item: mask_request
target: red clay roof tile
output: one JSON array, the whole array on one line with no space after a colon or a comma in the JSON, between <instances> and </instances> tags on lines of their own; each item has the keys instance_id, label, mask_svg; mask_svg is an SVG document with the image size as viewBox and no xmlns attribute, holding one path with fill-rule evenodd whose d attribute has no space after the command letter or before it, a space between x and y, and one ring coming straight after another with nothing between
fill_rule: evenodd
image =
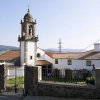
<instances>
[{"instance_id":1,"label":"red clay roof tile","mask_svg":"<svg viewBox=\"0 0 100 100\"><path fill-rule=\"evenodd\" d=\"M0 60L4 60L9 61L13 60L19 57L20 55L20 51L18 50L13 50L9 51L5 53L0 55Z\"/></svg>"},{"instance_id":2,"label":"red clay roof tile","mask_svg":"<svg viewBox=\"0 0 100 100\"><path fill-rule=\"evenodd\" d=\"M90 50L90 51L78 53L58 53L46 52L47 55L55 59L61 59L59 58L64 59L100 59L100 52L95 52L92 50ZM9 51L5 53L0 55L0 60L4 60L9 61L13 60L19 57L20 57L20 51L18 50L13 50ZM46 62L44 61L46 60L43 60L42 63L45 63L43 62L48 63ZM37 63L40 64L40 62Z\"/></svg>"},{"instance_id":3,"label":"red clay roof tile","mask_svg":"<svg viewBox=\"0 0 100 100\"><path fill-rule=\"evenodd\" d=\"M45 60L37 60L36 63L37 66L46 65L50 65L53 64Z\"/></svg>"}]
</instances>

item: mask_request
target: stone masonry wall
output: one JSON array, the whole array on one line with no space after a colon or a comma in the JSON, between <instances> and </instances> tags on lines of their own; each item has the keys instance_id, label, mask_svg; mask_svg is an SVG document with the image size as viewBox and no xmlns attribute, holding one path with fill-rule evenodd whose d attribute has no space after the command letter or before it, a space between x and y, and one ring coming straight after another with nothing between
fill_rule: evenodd
<instances>
[{"instance_id":1,"label":"stone masonry wall","mask_svg":"<svg viewBox=\"0 0 100 100\"><path fill-rule=\"evenodd\" d=\"M36 85L31 86L30 90L29 88L30 92L29 90L29 95L31 95L35 96L33 95L38 96L36 95L41 96L51 96L58 97L73 98L86 98L91 99L96 98L94 99L100 98L100 88L95 88L97 87L88 85L86 86L80 86L76 85L78 86L69 85L57 84L43 83L39 83Z\"/></svg>"},{"instance_id":2,"label":"stone masonry wall","mask_svg":"<svg viewBox=\"0 0 100 100\"><path fill-rule=\"evenodd\" d=\"M29 66L26 65L24 69L25 72L24 75L25 73L24 77L25 75L24 82L24 86L25 92L24 90L25 94L26 95L30 94L31 88L33 85L34 83L34 85L38 83L38 68L37 67Z\"/></svg>"}]
</instances>

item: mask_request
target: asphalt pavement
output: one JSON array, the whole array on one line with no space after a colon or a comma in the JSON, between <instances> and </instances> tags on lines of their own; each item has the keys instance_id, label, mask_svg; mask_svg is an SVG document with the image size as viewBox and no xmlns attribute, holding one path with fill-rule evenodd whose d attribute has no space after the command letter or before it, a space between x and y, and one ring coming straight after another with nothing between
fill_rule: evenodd
<instances>
[{"instance_id":1,"label":"asphalt pavement","mask_svg":"<svg viewBox=\"0 0 100 100\"><path fill-rule=\"evenodd\" d=\"M100 100L100 99L89 99L75 98L63 98L57 97L43 96L24 96L23 98L23 95L18 93L4 93L0 94L0 100Z\"/></svg>"},{"instance_id":2,"label":"asphalt pavement","mask_svg":"<svg viewBox=\"0 0 100 100\"><path fill-rule=\"evenodd\" d=\"M88 99L74 98L65 98L51 97L47 97L35 96L31 97L29 96L25 97L21 97L7 96L0 96L0 100L100 100L100 99Z\"/></svg>"}]
</instances>

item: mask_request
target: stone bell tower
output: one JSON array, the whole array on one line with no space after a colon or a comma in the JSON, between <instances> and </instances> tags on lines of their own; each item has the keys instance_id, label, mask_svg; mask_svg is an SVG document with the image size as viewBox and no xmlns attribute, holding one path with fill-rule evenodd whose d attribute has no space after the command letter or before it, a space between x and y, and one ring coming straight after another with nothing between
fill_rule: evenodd
<instances>
[{"instance_id":1,"label":"stone bell tower","mask_svg":"<svg viewBox=\"0 0 100 100\"><path fill-rule=\"evenodd\" d=\"M28 8L28 11L25 15L22 22L22 19L20 25L21 23L21 37L19 34L18 40L20 43L20 64L21 66L25 64L25 65L30 66L35 66L36 64L35 65L36 60L36 56L37 46L38 36L36 36L36 19L35 21L30 13L30 11Z\"/></svg>"}]
</instances>

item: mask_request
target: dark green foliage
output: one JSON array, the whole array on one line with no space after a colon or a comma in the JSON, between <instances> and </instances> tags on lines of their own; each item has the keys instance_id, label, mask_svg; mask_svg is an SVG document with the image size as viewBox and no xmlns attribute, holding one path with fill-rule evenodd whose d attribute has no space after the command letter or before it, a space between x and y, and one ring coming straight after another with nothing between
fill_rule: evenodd
<instances>
[{"instance_id":1,"label":"dark green foliage","mask_svg":"<svg viewBox=\"0 0 100 100\"><path fill-rule=\"evenodd\" d=\"M88 84L95 85L95 78L93 77L87 77L86 80L87 85Z\"/></svg>"}]
</instances>

